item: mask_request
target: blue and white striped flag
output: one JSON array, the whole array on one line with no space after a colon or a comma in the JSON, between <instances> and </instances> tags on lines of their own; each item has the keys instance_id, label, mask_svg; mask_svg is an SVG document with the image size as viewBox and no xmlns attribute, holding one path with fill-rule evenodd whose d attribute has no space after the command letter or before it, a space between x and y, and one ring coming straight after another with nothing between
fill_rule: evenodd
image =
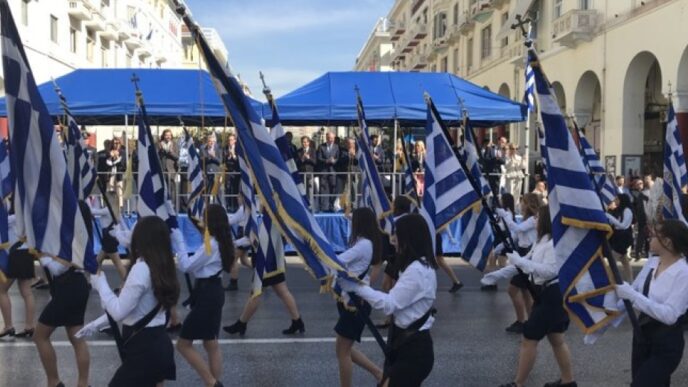
<instances>
[{"instance_id":1,"label":"blue and white striped flag","mask_svg":"<svg viewBox=\"0 0 688 387\"><path fill-rule=\"evenodd\" d=\"M404 160L404 174L403 189L402 194L410 198L415 204L420 204L416 183L415 177L413 173L411 162L411 156L406 145L406 142L402 135L402 138L400 139Z\"/></svg>"},{"instance_id":2,"label":"blue and white striped flag","mask_svg":"<svg viewBox=\"0 0 688 387\"><path fill-rule=\"evenodd\" d=\"M542 147L546 152L542 155L546 162L549 190L548 197L552 222L552 234L556 254L565 262L559 273L559 282L563 297L565 309L585 333L591 333L604 326L620 313L616 308L617 299L614 289L613 277L603 257L603 243L612 230L584 165L578 149L566 125L551 87L542 70L534 50L529 50L530 63L535 73L536 89L546 142Z\"/></svg>"},{"instance_id":3,"label":"blue and white striped flag","mask_svg":"<svg viewBox=\"0 0 688 387\"><path fill-rule=\"evenodd\" d=\"M535 81L533 69L528 62L525 69L525 89L524 102L527 108L531 112L535 112L534 93L535 85Z\"/></svg>"},{"instance_id":4,"label":"blue and white striped flag","mask_svg":"<svg viewBox=\"0 0 688 387\"><path fill-rule=\"evenodd\" d=\"M666 219L678 219L687 224L687 222L682 211L681 198L682 188L688 184L688 178L682 143L676 115L673 106L673 102L669 104L668 117L664 150L663 209L663 217Z\"/></svg>"},{"instance_id":5,"label":"blue and white striped flag","mask_svg":"<svg viewBox=\"0 0 688 387\"><path fill-rule=\"evenodd\" d=\"M334 271L349 277L344 266L338 259L331 245L310 211L306 208L300 191L294 182L277 146L250 103L239 83L215 57L200 29L191 19L184 9L177 9L183 16L184 21L194 36L211 74L216 88L236 128L239 145L243 148L245 161L254 179L256 191L263 208L297 252L304 260L308 268L316 278L322 280L331 279Z\"/></svg>"},{"instance_id":6,"label":"blue and white striped flag","mask_svg":"<svg viewBox=\"0 0 688 387\"><path fill-rule=\"evenodd\" d=\"M594 179L593 184L599 196L602 200L605 206L608 206L614 199L617 195L617 190L612 179L606 172L600 161L599 157L588 141L583 132L574 124L575 128L581 148L581 153L584 164L590 175L591 179Z\"/></svg>"},{"instance_id":7,"label":"blue and white striped flag","mask_svg":"<svg viewBox=\"0 0 688 387\"><path fill-rule=\"evenodd\" d=\"M94 273L98 266L94 256L92 236L87 231L87 227L78 205L77 198L72 189L63 152L58 141L51 117L39 92L7 1L1 0L0 4L3 65L10 136L12 143L10 158L13 172L16 179L15 212L18 237L26 237L27 245L46 254L54 256Z\"/></svg>"},{"instance_id":8,"label":"blue and white striped flag","mask_svg":"<svg viewBox=\"0 0 688 387\"><path fill-rule=\"evenodd\" d=\"M9 139L0 139L0 195L3 199L8 197L9 195L13 193L14 187L14 177L12 172L9 151Z\"/></svg>"},{"instance_id":9,"label":"blue and white striped flag","mask_svg":"<svg viewBox=\"0 0 688 387\"><path fill-rule=\"evenodd\" d=\"M89 156L85 139L79 126L70 111L65 97L61 92L59 88L56 88L64 113L64 122L66 126L65 144L65 151L69 175L72 183L72 187L79 200L85 200L92 192L96 182L96 173L95 166L91 157Z\"/></svg>"},{"instance_id":10,"label":"blue and white striped flag","mask_svg":"<svg viewBox=\"0 0 688 387\"><path fill-rule=\"evenodd\" d=\"M474 189L467 177L446 136L441 118L430 97L426 97L427 109L426 140L426 156L424 160L425 188L420 211L427 221L434 241L435 233L440 232L452 222L480 202L480 196Z\"/></svg>"},{"instance_id":11,"label":"blue and white striped flag","mask_svg":"<svg viewBox=\"0 0 688 387\"><path fill-rule=\"evenodd\" d=\"M186 128L184 128L185 137L183 146L187 149L188 157L187 180L190 185L188 203L190 216L191 216L197 219L202 219L204 215L205 200L203 194L205 191L205 185L203 177L203 170L202 161L194 143L193 139Z\"/></svg>"},{"instance_id":12,"label":"blue and white striped flag","mask_svg":"<svg viewBox=\"0 0 688 387\"><path fill-rule=\"evenodd\" d=\"M461 245L463 249L461 256L473 266L482 272L486 265L488 256L492 250L494 238L489 216L481 201L478 201L471 209L463 214L461 218ZM480 169L479 157L472 129L467 119L464 129L464 143L461 149L461 155L472 178L479 183L482 195L487 196L491 195L491 189Z\"/></svg>"},{"instance_id":13,"label":"blue and white striped flag","mask_svg":"<svg viewBox=\"0 0 688 387\"><path fill-rule=\"evenodd\" d=\"M270 95L270 102L272 110L272 126L270 133L276 145L279 150L286 165L299 191L306 206L310 206L305 187L301 174L300 174L290 147L290 144L279 118L277 107Z\"/></svg>"},{"instance_id":14,"label":"blue and white striped flag","mask_svg":"<svg viewBox=\"0 0 688 387\"><path fill-rule=\"evenodd\" d=\"M372 209L379 220L381 229L387 234L391 236L393 222L391 205L384 189L383 184L372 156L368 134L368 129L365 118L365 114L363 104L360 96L357 96L357 106L359 126L361 130L356 136L357 151L356 155L361 172L362 184L362 194L361 199L362 205Z\"/></svg>"}]
</instances>

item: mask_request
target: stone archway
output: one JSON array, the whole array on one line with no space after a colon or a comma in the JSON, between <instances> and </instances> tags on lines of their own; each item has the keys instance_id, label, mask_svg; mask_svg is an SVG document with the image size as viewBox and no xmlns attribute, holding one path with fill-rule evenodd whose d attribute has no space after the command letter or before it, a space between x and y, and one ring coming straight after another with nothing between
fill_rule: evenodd
<instances>
[{"instance_id":1,"label":"stone archway","mask_svg":"<svg viewBox=\"0 0 688 387\"><path fill-rule=\"evenodd\" d=\"M579 127L583 128L586 136L593 147L599 153L602 148L601 139L601 135L602 125L601 127L602 112L601 85L598 77L594 71L586 71L579 80L576 87L573 104L573 115Z\"/></svg>"},{"instance_id":2,"label":"stone archway","mask_svg":"<svg viewBox=\"0 0 688 387\"><path fill-rule=\"evenodd\" d=\"M512 138L512 125L508 124L503 125L495 126L496 137L504 137L510 142L514 142L514 138ZM507 83L502 83L499 87L498 94L506 98L511 99L511 94L510 89Z\"/></svg>"},{"instance_id":3,"label":"stone archway","mask_svg":"<svg viewBox=\"0 0 688 387\"><path fill-rule=\"evenodd\" d=\"M655 55L647 50L636 55L630 63L625 76L623 92L623 122L621 139L622 145L622 153L620 164L624 175L629 175L631 168L624 165L625 156L642 156L640 173L652 173L659 174L662 170L662 157L665 123L660 121L666 111L668 100L661 94L662 84L662 74L660 65ZM635 168L631 173L636 173Z\"/></svg>"},{"instance_id":4,"label":"stone archway","mask_svg":"<svg viewBox=\"0 0 688 387\"><path fill-rule=\"evenodd\" d=\"M684 149L684 154L688 154L688 45L684 50L679 62L677 78L677 83L675 87L675 92L676 96L673 100L678 122Z\"/></svg>"},{"instance_id":5,"label":"stone archway","mask_svg":"<svg viewBox=\"0 0 688 387\"><path fill-rule=\"evenodd\" d=\"M563 86L560 82L556 81L552 83L552 88L554 91L558 104L563 115L565 116L568 114L566 110L567 105L566 104L566 99L565 92Z\"/></svg>"}]
</instances>

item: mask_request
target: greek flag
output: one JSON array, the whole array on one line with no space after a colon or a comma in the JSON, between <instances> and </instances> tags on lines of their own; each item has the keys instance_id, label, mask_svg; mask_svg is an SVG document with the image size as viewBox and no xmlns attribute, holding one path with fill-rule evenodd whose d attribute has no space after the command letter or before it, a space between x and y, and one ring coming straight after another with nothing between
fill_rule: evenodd
<instances>
[{"instance_id":1,"label":"greek flag","mask_svg":"<svg viewBox=\"0 0 688 387\"><path fill-rule=\"evenodd\" d=\"M403 189L402 194L410 198L414 203L419 203L415 177L412 170L411 161L411 157L409 153L407 148L405 139L403 137L400 139L404 160L404 176Z\"/></svg>"},{"instance_id":2,"label":"greek flag","mask_svg":"<svg viewBox=\"0 0 688 387\"><path fill-rule=\"evenodd\" d=\"M600 161L599 157L588 141L583 132L574 124L581 149L581 153L584 165L590 176L593 181L593 185L602 201L606 207L613 201L617 194L616 188L611 178L606 172Z\"/></svg>"},{"instance_id":3,"label":"greek flag","mask_svg":"<svg viewBox=\"0 0 688 387\"><path fill-rule=\"evenodd\" d=\"M672 103L670 103L668 114L664 151L663 208L662 212L665 219L678 219L687 224L685 217L682 212L681 199L682 188L688 184L688 178L682 143L678 126L676 115Z\"/></svg>"},{"instance_id":4,"label":"greek flag","mask_svg":"<svg viewBox=\"0 0 688 387\"><path fill-rule=\"evenodd\" d=\"M470 210L465 212L461 218L461 245L463 249L461 256L473 266L482 272L486 265L488 257L493 247L494 236L489 216L481 201L478 201ZM481 186L481 195L486 196L491 195L491 189L480 169L479 162L479 157L472 129L467 119L464 131L464 143L461 151L461 155L471 176Z\"/></svg>"},{"instance_id":5,"label":"greek flag","mask_svg":"<svg viewBox=\"0 0 688 387\"><path fill-rule=\"evenodd\" d=\"M535 80L533 68L531 66L528 62L525 69L525 89L524 102L527 108L531 112L535 112L534 94L535 84Z\"/></svg>"},{"instance_id":6,"label":"greek flag","mask_svg":"<svg viewBox=\"0 0 688 387\"><path fill-rule=\"evenodd\" d=\"M227 72L214 55L198 26L194 22L181 6L178 10L182 15L185 23L194 36L211 74L216 88L236 128L239 145L243 148L244 159L254 180L256 193L265 211L305 262L307 266L315 277L322 280L331 278L333 270L348 276L344 267L337 258L327 238L304 203L301 193L294 182L277 146L250 103L237 80Z\"/></svg>"},{"instance_id":7,"label":"greek flag","mask_svg":"<svg viewBox=\"0 0 688 387\"><path fill-rule=\"evenodd\" d=\"M190 191L188 200L190 216L199 219L203 219L203 214L205 201L203 197L205 186L203 179L203 171L201 158L194 144L193 139L186 128L184 128L185 138L183 146L184 146L188 153L188 157L187 180L190 185Z\"/></svg>"},{"instance_id":8,"label":"greek flag","mask_svg":"<svg viewBox=\"0 0 688 387\"><path fill-rule=\"evenodd\" d=\"M426 218L434 239L434 233L441 231L453 221L461 216L467 211L480 203L480 196L473 188L452 148L448 139L445 135L444 124L430 97L427 95L426 156L424 160L425 182L425 189L422 201L421 214Z\"/></svg>"},{"instance_id":9,"label":"greek flag","mask_svg":"<svg viewBox=\"0 0 688 387\"><path fill-rule=\"evenodd\" d=\"M13 193L14 187L14 177L12 172L9 154L9 139L0 139L0 191L1 189L0 195L3 199L8 197L9 195Z\"/></svg>"},{"instance_id":10,"label":"greek flag","mask_svg":"<svg viewBox=\"0 0 688 387\"><path fill-rule=\"evenodd\" d=\"M368 128L365 119L365 114L361 98L357 95L357 106L359 125L361 130L356 136L357 150L356 154L359 166L361 170L362 184L362 194L361 201L363 205L372 209L380 222L381 229L390 236L392 233L393 220L391 219L392 209L376 166L373 159L368 136Z\"/></svg>"},{"instance_id":11,"label":"greek flag","mask_svg":"<svg viewBox=\"0 0 688 387\"><path fill-rule=\"evenodd\" d=\"M92 159L88 154L86 142L84 136L77 123L70 111L65 97L57 86L56 91L60 99L61 105L64 111L64 115L66 134L65 148L68 170L72 184L72 188L77 195L79 200L84 200L92 193L96 180L96 175L95 166Z\"/></svg>"},{"instance_id":12,"label":"greek flag","mask_svg":"<svg viewBox=\"0 0 688 387\"><path fill-rule=\"evenodd\" d=\"M26 237L28 246L61 259L94 273L98 266L94 256L92 236L87 232L86 224L79 208L76 196L72 189L63 152L58 141L51 117L39 93L8 4L5 0L0 2L3 65L9 126L12 149L10 153L11 167L16 179L15 206L17 237Z\"/></svg>"},{"instance_id":13,"label":"greek flag","mask_svg":"<svg viewBox=\"0 0 688 387\"><path fill-rule=\"evenodd\" d=\"M531 49L529 53L530 63L535 73L535 84L546 141L541 144L546 153L542 155L546 162L548 175L549 193L548 197L552 221L552 233L555 251L565 262L559 273L559 282L564 301L564 306L573 320L580 326L585 333L591 333L604 326L620 313L616 308L616 297L611 273L604 260L602 248L606 238L611 232L605 213L586 170L579 152L562 116L552 89L542 70L535 52Z\"/></svg>"},{"instance_id":14,"label":"greek flag","mask_svg":"<svg viewBox=\"0 0 688 387\"><path fill-rule=\"evenodd\" d=\"M294 157L290 148L290 144L279 118L277 107L271 95L269 98L272 110L272 122L273 124L270 133L276 145L279 150L286 165L299 191L306 206L309 207L309 202L306 191L301 175L298 170Z\"/></svg>"}]
</instances>

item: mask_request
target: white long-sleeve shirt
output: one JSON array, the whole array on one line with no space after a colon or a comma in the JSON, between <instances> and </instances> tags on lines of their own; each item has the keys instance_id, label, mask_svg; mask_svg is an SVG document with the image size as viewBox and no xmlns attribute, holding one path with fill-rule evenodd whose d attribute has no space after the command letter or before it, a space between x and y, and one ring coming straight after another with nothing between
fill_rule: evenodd
<instances>
[{"instance_id":1,"label":"white long-sleeve shirt","mask_svg":"<svg viewBox=\"0 0 688 387\"><path fill-rule=\"evenodd\" d=\"M69 266L63 264L57 261L51 257L42 257L40 260L41 265L48 270L51 276L55 277L59 276L63 274L69 270Z\"/></svg>"},{"instance_id":2,"label":"white long-sleeve shirt","mask_svg":"<svg viewBox=\"0 0 688 387\"><path fill-rule=\"evenodd\" d=\"M616 217L609 213L606 214L609 221L613 226L615 230L625 230L629 228L632 224L633 216L632 210L629 208L625 208L622 214L622 219L619 221Z\"/></svg>"},{"instance_id":3,"label":"white long-sleeve shirt","mask_svg":"<svg viewBox=\"0 0 688 387\"><path fill-rule=\"evenodd\" d=\"M651 256L632 284L633 288L640 293L633 301L634 308L667 325L672 325L685 313L688 307L688 264L684 256L667 268L657 276L656 272L660 261L660 257ZM644 284L650 270L654 270L647 297L642 295Z\"/></svg>"},{"instance_id":4,"label":"white long-sleeve shirt","mask_svg":"<svg viewBox=\"0 0 688 387\"><path fill-rule=\"evenodd\" d=\"M531 260L523 265L518 265L525 274L532 274L534 284L541 285L557 277L561 266L565 263L565 259L555 254L553 243L550 235L545 235L535 243L529 254L522 258Z\"/></svg>"},{"instance_id":5,"label":"white long-sleeve shirt","mask_svg":"<svg viewBox=\"0 0 688 387\"><path fill-rule=\"evenodd\" d=\"M238 208L236 212L228 214L228 221L231 226L236 226L245 227L248 221L250 214L243 205Z\"/></svg>"},{"instance_id":6,"label":"white long-sleeve shirt","mask_svg":"<svg viewBox=\"0 0 688 387\"><path fill-rule=\"evenodd\" d=\"M215 238L211 237L210 241L211 251L210 255L207 255L203 243L192 255L184 254L183 253L178 263L178 269L183 272L190 273L196 278L208 278L213 276L222 270L222 263L218 244Z\"/></svg>"},{"instance_id":7,"label":"white long-sleeve shirt","mask_svg":"<svg viewBox=\"0 0 688 387\"><path fill-rule=\"evenodd\" d=\"M517 241L518 246L524 248L532 246L535 242L537 238L537 232L536 227L537 217L532 216L519 223L517 223L509 216L502 217Z\"/></svg>"},{"instance_id":8,"label":"white long-sleeve shirt","mask_svg":"<svg viewBox=\"0 0 688 387\"><path fill-rule=\"evenodd\" d=\"M368 270L372 260L373 250L373 245L371 241L365 238L358 238L354 245L336 257L344 264L348 272L353 274L358 277ZM367 273L363 280L367 283L369 275Z\"/></svg>"},{"instance_id":9,"label":"white long-sleeve shirt","mask_svg":"<svg viewBox=\"0 0 688 387\"><path fill-rule=\"evenodd\" d=\"M106 280L97 282L97 290L100 296L103 308L117 321L121 321L125 325L133 325L154 309L159 304L155 297L151 279L150 270L148 266L143 259L139 258L133 266L118 296L114 294ZM166 321L165 312L162 307L155 317L145 326L152 327L164 325Z\"/></svg>"},{"instance_id":10,"label":"white long-sleeve shirt","mask_svg":"<svg viewBox=\"0 0 688 387\"><path fill-rule=\"evenodd\" d=\"M360 286L356 289L356 293L371 304L373 308L382 310L385 315L393 315L395 323L399 328L406 328L415 321L422 317L432 306L436 297L437 281L435 270L419 261L413 261L400 275L399 279L388 293L377 291L368 286ZM434 317L430 316L420 330L427 330L431 328L434 322Z\"/></svg>"}]
</instances>

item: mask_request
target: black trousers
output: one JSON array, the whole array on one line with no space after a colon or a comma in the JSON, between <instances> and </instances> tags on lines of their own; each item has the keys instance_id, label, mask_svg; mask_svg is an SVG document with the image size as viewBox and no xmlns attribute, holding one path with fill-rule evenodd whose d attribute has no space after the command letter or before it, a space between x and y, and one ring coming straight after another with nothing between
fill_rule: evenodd
<instances>
[{"instance_id":1,"label":"black trousers","mask_svg":"<svg viewBox=\"0 0 688 387\"><path fill-rule=\"evenodd\" d=\"M320 194L322 195L320 199L320 211L333 211L333 204L336 198L337 193L336 189L337 185L335 175L329 174L327 175L321 175L320 180Z\"/></svg>"},{"instance_id":2,"label":"black trousers","mask_svg":"<svg viewBox=\"0 0 688 387\"><path fill-rule=\"evenodd\" d=\"M434 364L434 355L433 342L429 330L425 330L417 333L407 339L397 348L392 350L385 362L385 376L389 377L389 387L415 387L420 386L425 379L429 376Z\"/></svg>"},{"instance_id":3,"label":"black trousers","mask_svg":"<svg viewBox=\"0 0 688 387\"><path fill-rule=\"evenodd\" d=\"M671 375L681 362L684 348L684 338L681 324L669 327L656 321L653 321L641 327L641 333L633 335L632 360L632 387L649 387L670 386Z\"/></svg>"}]
</instances>

